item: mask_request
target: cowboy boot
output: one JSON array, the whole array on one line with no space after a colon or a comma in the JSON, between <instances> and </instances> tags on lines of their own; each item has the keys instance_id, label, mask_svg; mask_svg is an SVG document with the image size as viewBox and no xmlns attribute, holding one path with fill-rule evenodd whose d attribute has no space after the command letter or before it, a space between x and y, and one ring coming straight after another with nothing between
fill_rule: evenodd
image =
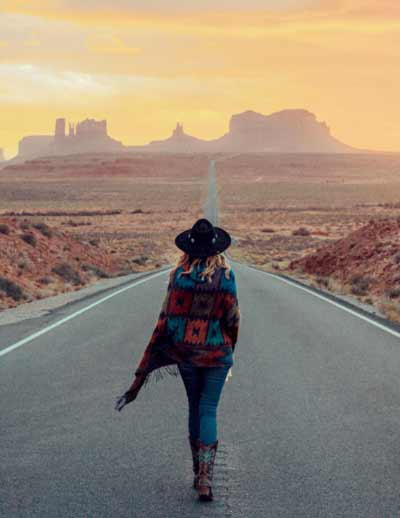
<instances>
[{"instance_id":1,"label":"cowboy boot","mask_svg":"<svg viewBox=\"0 0 400 518\"><path fill-rule=\"evenodd\" d=\"M194 439L189 435L188 437L189 439L192 454L193 466L193 471L194 475L193 486L194 489L197 489L198 473L199 468L198 447L198 441Z\"/></svg>"},{"instance_id":2,"label":"cowboy boot","mask_svg":"<svg viewBox=\"0 0 400 518\"><path fill-rule=\"evenodd\" d=\"M199 468L197 486L200 501L209 501L213 500L212 486L213 470L218 442L218 440L208 445L206 445L199 440L198 442L199 446Z\"/></svg>"}]
</instances>

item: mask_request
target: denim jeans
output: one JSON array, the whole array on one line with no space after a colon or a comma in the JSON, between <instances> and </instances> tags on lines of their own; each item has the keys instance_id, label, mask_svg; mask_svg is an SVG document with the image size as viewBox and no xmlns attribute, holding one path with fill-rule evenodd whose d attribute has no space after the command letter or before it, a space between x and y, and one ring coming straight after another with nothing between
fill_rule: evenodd
<instances>
[{"instance_id":1,"label":"denim jeans","mask_svg":"<svg viewBox=\"0 0 400 518\"><path fill-rule=\"evenodd\" d=\"M199 367L189 364L179 363L178 367L187 393L189 409L188 426L190 436L194 439L200 439L203 444L209 445L217 440L217 408L226 377L228 373L230 366L206 367Z\"/></svg>"}]
</instances>

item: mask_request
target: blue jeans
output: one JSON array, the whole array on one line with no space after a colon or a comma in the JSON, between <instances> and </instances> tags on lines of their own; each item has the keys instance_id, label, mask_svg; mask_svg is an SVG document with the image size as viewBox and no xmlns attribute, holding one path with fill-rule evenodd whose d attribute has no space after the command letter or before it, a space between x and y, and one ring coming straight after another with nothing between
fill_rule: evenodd
<instances>
[{"instance_id":1,"label":"blue jeans","mask_svg":"<svg viewBox=\"0 0 400 518\"><path fill-rule=\"evenodd\" d=\"M194 439L200 439L203 444L209 445L217 440L217 408L220 397L230 366L206 367L199 367L188 364L180 363L178 366L186 391L188 399L189 409L188 427L190 436Z\"/></svg>"}]
</instances>

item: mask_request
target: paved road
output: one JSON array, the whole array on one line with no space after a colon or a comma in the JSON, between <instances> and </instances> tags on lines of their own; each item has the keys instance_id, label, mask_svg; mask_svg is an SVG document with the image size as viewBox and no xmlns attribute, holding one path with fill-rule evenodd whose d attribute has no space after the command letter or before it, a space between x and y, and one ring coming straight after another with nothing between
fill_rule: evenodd
<instances>
[{"instance_id":1,"label":"paved road","mask_svg":"<svg viewBox=\"0 0 400 518\"><path fill-rule=\"evenodd\" d=\"M395 518L399 517L400 337L302 289L276 277L232 261L236 273L242 317L233 373L222 394L218 419L220 446L215 467L215 502L200 504L191 485L191 464L186 425L186 398L181 378L168 377L143 389L137 400L118 413L113 408L115 398L127 388L155 323L167 285L168 270L105 301L0 358L0 517L167 518L171 517L322 518ZM0 329L0 351L26 336L84 308L97 299L80 301L60 309L48 316Z\"/></svg>"},{"instance_id":2,"label":"paved road","mask_svg":"<svg viewBox=\"0 0 400 518\"><path fill-rule=\"evenodd\" d=\"M208 194L204 208L204 217L208 219L214 225L218 225L218 199L216 177L216 171L215 160L210 160L209 164L208 177Z\"/></svg>"}]
</instances>

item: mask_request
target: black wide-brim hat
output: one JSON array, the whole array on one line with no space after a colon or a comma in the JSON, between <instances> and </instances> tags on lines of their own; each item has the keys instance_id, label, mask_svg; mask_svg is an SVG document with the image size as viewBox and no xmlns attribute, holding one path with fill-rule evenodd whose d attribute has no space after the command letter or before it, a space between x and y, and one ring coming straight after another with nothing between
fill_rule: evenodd
<instances>
[{"instance_id":1,"label":"black wide-brim hat","mask_svg":"<svg viewBox=\"0 0 400 518\"><path fill-rule=\"evenodd\" d=\"M203 258L221 253L229 247L231 243L231 237L227 231L220 227L212 225L210 221L204 218L200 218L195 223L192 228L184 231L178 234L175 239L175 243L177 247L188 254L193 257Z\"/></svg>"}]
</instances>

